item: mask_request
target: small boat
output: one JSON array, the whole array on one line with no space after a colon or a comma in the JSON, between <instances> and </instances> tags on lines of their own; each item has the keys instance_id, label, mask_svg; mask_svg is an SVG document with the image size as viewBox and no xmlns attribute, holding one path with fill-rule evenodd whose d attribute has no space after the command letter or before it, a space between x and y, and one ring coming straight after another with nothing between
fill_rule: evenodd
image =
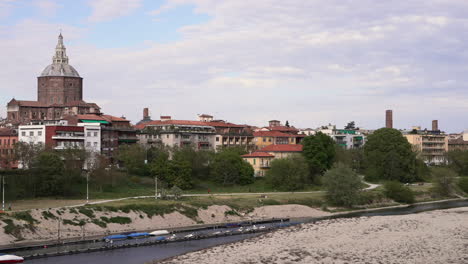
<instances>
[{"instance_id":1,"label":"small boat","mask_svg":"<svg viewBox=\"0 0 468 264\"><path fill-rule=\"evenodd\" d=\"M259 227L260 230L267 228L266 227L262 225L262 226Z\"/></svg>"},{"instance_id":2,"label":"small boat","mask_svg":"<svg viewBox=\"0 0 468 264\"><path fill-rule=\"evenodd\" d=\"M166 240L166 237L164 236L158 236L157 238L156 236L156 241L161 241Z\"/></svg>"},{"instance_id":3,"label":"small boat","mask_svg":"<svg viewBox=\"0 0 468 264\"><path fill-rule=\"evenodd\" d=\"M190 238L194 237L194 234L192 233L187 235L186 234L185 238Z\"/></svg>"},{"instance_id":4,"label":"small boat","mask_svg":"<svg viewBox=\"0 0 468 264\"><path fill-rule=\"evenodd\" d=\"M169 234L169 231L167 230L155 230L157 231L150 232L149 235L152 236L158 236L165 235Z\"/></svg>"},{"instance_id":5,"label":"small boat","mask_svg":"<svg viewBox=\"0 0 468 264\"><path fill-rule=\"evenodd\" d=\"M222 234L221 233L221 231L217 231L211 234L216 235Z\"/></svg>"},{"instance_id":6,"label":"small boat","mask_svg":"<svg viewBox=\"0 0 468 264\"><path fill-rule=\"evenodd\" d=\"M243 227L239 227L241 228L237 229L238 232L242 232L243 231Z\"/></svg>"},{"instance_id":7,"label":"small boat","mask_svg":"<svg viewBox=\"0 0 468 264\"><path fill-rule=\"evenodd\" d=\"M127 235L123 235L122 234L118 235L112 235L104 237L104 240L108 242L114 240L120 240L127 239Z\"/></svg>"},{"instance_id":8,"label":"small boat","mask_svg":"<svg viewBox=\"0 0 468 264\"><path fill-rule=\"evenodd\" d=\"M171 240L177 239L175 238L178 237L174 234L171 235L171 236L166 239Z\"/></svg>"},{"instance_id":9,"label":"small boat","mask_svg":"<svg viewBox=\"0 0 468 264\"><path fill-rule=\"evenodd\" d=\"M132 233L126 236L129 238L140 238L149 236L150 234L146 232L142 232L144 233Z\"/></svg>"},{"instance_id":10,"label":"small boat","mask_svg":"<svg viewBox=\"0 0 468 264\"><path fill-rule=\"evenodd\" d=\"M0 254L0 263L22 263L24 262L24 258L15 255L7 254Z\"/></svg>"}]
</instances>

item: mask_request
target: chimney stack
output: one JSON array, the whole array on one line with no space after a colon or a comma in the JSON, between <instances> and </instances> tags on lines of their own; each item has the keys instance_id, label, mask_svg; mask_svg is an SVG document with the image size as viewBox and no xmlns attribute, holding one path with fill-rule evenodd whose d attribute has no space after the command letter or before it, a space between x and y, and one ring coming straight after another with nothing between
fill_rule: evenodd
<instances>
[{"instance_id":1,"label":"chimney stack","mask_svg":"<svg viewBox=\"0 0 468 264\"><path fill-rule=\"evenodd\" d=\"M391 110L386 110L386 118L385 125L386 123L386 128L393 128L393 111Z\"/></svg>"},{"instance_id":2,"label":"chimney stack","mask_svg":"<svg viewBox=\"0 0 468 264\"><path fill-rule=\"evenodd\" d=\"M434 131L438 131L439 130L438 125L438 120L433 120L432 123L432 130Z\"/></svg>"},{"instance_id":3,"label":"chimney stack","mask_svg":"<svg viewBox=\"0 0 468 264\"><path fill-rule=\"evenodd\" d=\"M149 118L149 109L148 108L144 108L143 111L143 119L145 119Z\"/></svg>"}]
</instances>

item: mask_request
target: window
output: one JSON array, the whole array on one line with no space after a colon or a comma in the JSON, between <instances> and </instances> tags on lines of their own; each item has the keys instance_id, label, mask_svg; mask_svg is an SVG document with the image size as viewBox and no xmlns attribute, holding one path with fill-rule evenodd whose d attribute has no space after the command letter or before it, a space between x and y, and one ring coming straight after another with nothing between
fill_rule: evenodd
<instances>
[{"instance_id":1,"label":"window","mask_svg":"<svg viewBox=\"0 0 468 264\"><path fill-rule=\"evenodd\" d=\"M23 130L21 134L23 135L21 136L26 136L26 132L24 131Z\"/></svg>"},{"instance_id":2,"label":"window","mask_svg":"<svg viewBox=\"0 0 468 264\"><path fill-rule=\"evenodd\" d=\"M91 132L87 132L87 137L91 137Z\"/></svg>"},{"instance_id":3,"label":"window","mask_svg":"<svg viewBox=\"0 0 468 264\"><path fill-rule=\"evenodd\" d=\"M34 136L34 132L32 131L30 131L29 136Z\"/></svg>"},{"instance_id":4,"label":"window","mask_svg":"<svg viewBox=\"0 0 468 264\"><path fill-rule=\"evenodd\" d=\"M93 147L95 147L99 146L98 145L97 141L96 143L95 141L93 145L95 146Z\"/></svg>"},{"instance_id":5,"label":"window","mask_svg":"<svg viewBox=\"0 0 468 264\"><path fill-rule=\"evenodd\" d=\"M97 137L98 136L98 132L94 132L94 137Z\"/></svg>"},{"instance_id":6,"label":"window","mask_svg":"<svg viewBox=\"0 0 468 264\"><path fill-rule=\"evenodd\" d=\"M88 147L92 146L91 145L91 142L87 142L86 145Z\"/></svg>"},{"instance_id":7,"label":"window","mask_svg":"<svg viewBox=\"0 0 468 264\"><path fill-rule=\"evenodd\" d=\"M169 134L167 134L167 138L169 138Z\"/></svg>"},{"instance_id":8,"label":"window","mask_svg":"<svg viewBox=\"0 0 468 264\"><path fill-rule=\"evenodd\" d=\"M38 131L38 136L42 136L42 131Z\"/></svg>"},{"instance_id":9,"label":"window","mask_svg":"<svg viewBox=\"0 0 468 264\"><path fill-rule=\"evenodd\" d=\"M253 164L256 165L256 159L253 159Z\"/></svg>"},{"instance_id":10,"label":"window","mask_svg":"<svg viewBox=\"0 0 468 264\"><path fill-rule=\"evenodd\" d=\"M263 141L264 142L266 142L266 138L264 136Z\"/></svg>"},{"instance_id":11,"label":"window","mask_svg":"<svg viewBox=\"0 0 468 264\"><path fill-rule=\"evenodd\" d=\"M16 139L13 139L12 142L13 146L16 142Z\"/></svg>"},{"instance_id":12,"label":"window","mask_svg":"<svg viewBox=\"0 0 468 264\"><path fill-rule=\"evenodd\" d=\"M216 142L219 142L219 137L216 137Z\"/></svg>"}]
</instances>

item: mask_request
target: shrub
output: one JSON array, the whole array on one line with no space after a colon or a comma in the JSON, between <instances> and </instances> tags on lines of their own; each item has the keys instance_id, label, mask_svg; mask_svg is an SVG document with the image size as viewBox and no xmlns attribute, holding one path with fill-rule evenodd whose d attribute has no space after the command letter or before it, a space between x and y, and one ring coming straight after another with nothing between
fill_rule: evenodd
<instances>
[{"instance_id":1,"label":"shrub","mask_svg":"<svg viewBox=\"0 0 468 264\"><path fill-rule=\"evenodd\" d=\"M436 195L444 197L450 196L454 194L456 187L455 183L455 179L457 175L454 171L448 168L444 168L443 167L439 168L432 168L432 172L431 174L433 182L433 185L432 192Z\"/></svg>"},{"instance_id":2,"label":"shrub","mask_svg":"<svg viewBox=\"0 0 468 264\"><path fill-rule=\"evenodd\" d=\"M468 194L468 177L464 177L460 178L460 179L458 183L459 188L464 192L467 194Z\"/></svg>"},{"instance_id":3,"label":"shrub","mask_svg":"<svg viewBox=\"0 0 468 264\"><path fill-rule=\"evenodd\" d=\"M360 178L353 170L342 163L337 163L333 168L327 171L324 175L323 180L326 190L326 196L327 200L333 204L341 206L351 207L359 202L360 193L362 188L362 183Z\"/></svg>"},{"instance_id":4,"label":"shrub","mask_svg":"<svg viewBox=\"0 0 468 264\"><path fill-rule=\"evenodd\" d=\"M415 199L414 194L411 189L398 182L394 181L389 181L384 184L384 193L388 198L392 199L397 202L402 203L413 203Z\"/></svg>"},{"instance_id":5,"label":"shrub","mask_svg":"<svg viewBox=\"0 0 468 264\"><path fill-rule=\"evenodd\" d=\"M94 213L93 210L85 207L79 207L78 209L79 213L83 214L90 218L93 218L94 217Z\"/></svg>"}]
</instances>

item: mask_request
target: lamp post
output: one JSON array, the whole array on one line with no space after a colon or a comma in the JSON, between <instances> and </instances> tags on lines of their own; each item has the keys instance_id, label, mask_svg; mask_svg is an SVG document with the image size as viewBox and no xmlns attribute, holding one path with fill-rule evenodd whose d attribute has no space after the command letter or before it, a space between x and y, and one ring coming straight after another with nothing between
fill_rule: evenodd
<instances>
[{"instance_id":1,"label":"lamp post","mask_svg":"<svg viewBox=\"0 0 468 264\"><path fill-rule=\"evenodd\" d=\"M155 199L157 199L157 178L155 175Z\"/></svg>"},{"instance_id":2,"label":"lamp post","mask_svg":"<svg viewBox=\"0 0 468 264\"><path fill-rule=\"evenodd\" d=\"M5 187L4 189L5 183L5 177L6 176L2 175L2 210L5 211Z\"/></svg>"}]
</instances>

